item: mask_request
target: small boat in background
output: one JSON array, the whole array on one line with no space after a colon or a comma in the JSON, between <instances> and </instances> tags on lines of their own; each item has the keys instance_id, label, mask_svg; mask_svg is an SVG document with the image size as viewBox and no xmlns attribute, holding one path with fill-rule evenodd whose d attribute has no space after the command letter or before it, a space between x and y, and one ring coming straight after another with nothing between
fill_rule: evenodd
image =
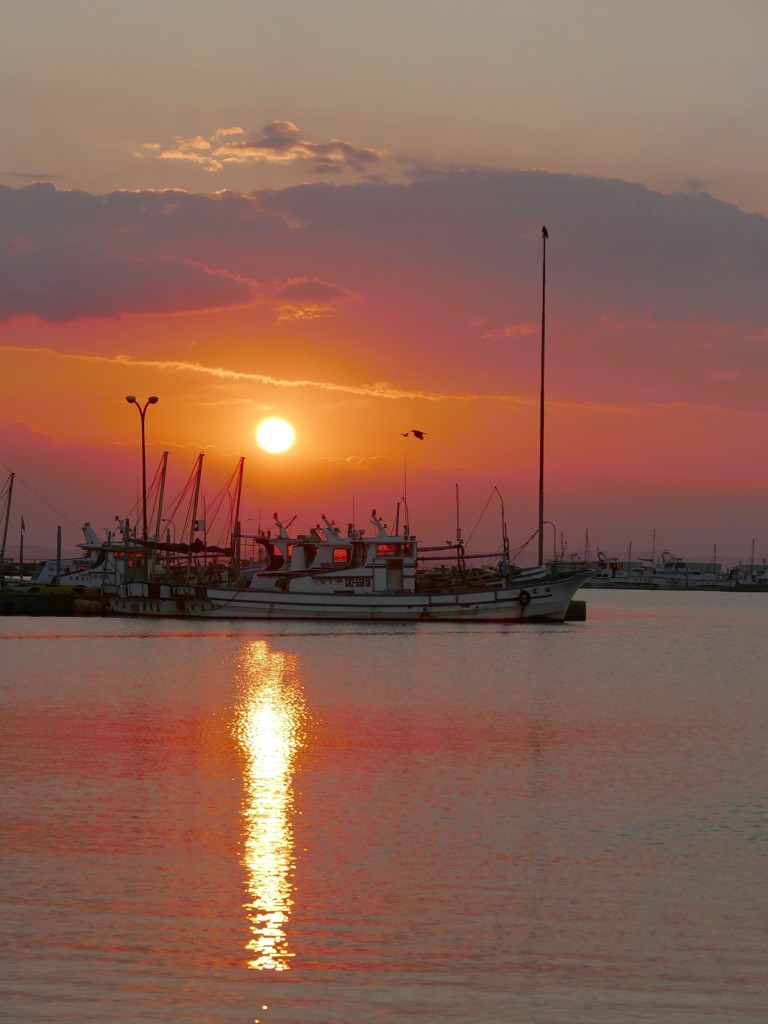
<instances>
[{"instance_id":1,"label":"small boat in background","mask_svg":"<svg viewBox=\"0 0 768 1024\"><path fill-rule=\"evenodd\" d=\"M83 551L83 555L65 559L48 559L37 566L33 572L29 582L36 586L79 586L100 590L105 582L117 583L122 577L125 559L125 546L122 541L115 543L110 536L106 541L100 538L89 522L82 527L84 542L78 545Z\"/></svg>"},{"instance_id":2,"label":"small boat in background","mask_svg":"<svg viewBox=\"0 0 768 1024\"><path fill-rule=\"evenodd\" d=\"M732 570L732 575L735 581L735 589L741 591L768 591L768 566L764 563L760 565L751 564L744 566L738 566Z\"/></svg>"},{"instance_id":3,"label":"small boat in background","mask_svg":"<svg viewBox=\"0 0 768 1024\"><path fill-rule=\"evenodd\" d=\"M681 558L665 550L658 562L651 566L651 586L657 589L733 589L735 581L729 573L720 570L714 566L701 567L689 564Z\"/></svg>"},{"instance_id":4,"label":"small boat in background","mask_svg":"<svg viewBox=\"0 0 768 1024\"><path fill-rule=\"evenodd\" d=\"M599 550L593 578L586 585L591 589L696 590L733 590L736 585L736 577L733 571L725 571L717 564L690 564L665 549L659 559L643 558L624 561L607 557L603 552Z\"/></svg>"},{"instance_id":5,"label":"small boat in background","mask_svg":"<svg viewBox=\"0 0 768 1024\"><path fill-rule=\"evenodd\" d=\"M590 588L601 589L651 589L653 576L652 567L647 560L641 559L637 562L630 561L626 562L608 557L604 552L599 550L593 578L588 584Z\"/></svg>"}]
</instances>

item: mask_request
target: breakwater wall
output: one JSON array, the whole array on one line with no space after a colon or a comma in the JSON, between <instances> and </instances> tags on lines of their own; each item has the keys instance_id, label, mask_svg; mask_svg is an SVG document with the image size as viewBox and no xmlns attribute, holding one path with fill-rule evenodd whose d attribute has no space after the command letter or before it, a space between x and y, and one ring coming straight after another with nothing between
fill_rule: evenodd
<instances>
[{"instance_id":1,"label":"breakwater wall","mask_svg":"<svg viewBox=\"0 0 768 1024\"><path fill-rule=\"evenodd\" d=\"M108 602L99 591L81 587L36 587L4 587L0 589L0 615L53 616L103 616L109 614Z\"/></svg>"}]
</instances>

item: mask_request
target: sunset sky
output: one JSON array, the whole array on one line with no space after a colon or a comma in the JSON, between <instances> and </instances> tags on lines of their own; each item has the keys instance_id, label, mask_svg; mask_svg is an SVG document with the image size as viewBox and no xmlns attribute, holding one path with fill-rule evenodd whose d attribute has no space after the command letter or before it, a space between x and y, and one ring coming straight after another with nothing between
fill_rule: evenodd
<instances>
[{"instance_id":1,"label":"sunset sky","mask_svg":"<svg viewBox=\"0 0 768 1024\"><path fill-rule=\"evenodd\" d=\"M268 524L275 510L304 529L326 515L365 527L372 507L393 525L397 503L407 499L411 525L425 543L454 536L458 487L462 532L476 550L498 546L501 492L512 545L533 535L537 524L542 225L547 227L546 540L581 554L587 530L593 552L650 554L652 543L689 557L751 558L768 557L768 130L766 126L768 7L759 2L546 2L427 0L263 0L88 2L18 4L4 21L0 150L0 486L16 472L8 548L16 549L23 514L26 546L52 546L58 523L71 550L86 519L102 531L127 513L135 520L140 481L140 421L124 396L160 397L146 417L148 476L169 451L169 496L182 490L199 452L205 451L203 492L210 502L245 455L244 529ZM297 443L281 456L257 448L254 428L269 415L293 424Z\"/></svg>"}]
</instances>

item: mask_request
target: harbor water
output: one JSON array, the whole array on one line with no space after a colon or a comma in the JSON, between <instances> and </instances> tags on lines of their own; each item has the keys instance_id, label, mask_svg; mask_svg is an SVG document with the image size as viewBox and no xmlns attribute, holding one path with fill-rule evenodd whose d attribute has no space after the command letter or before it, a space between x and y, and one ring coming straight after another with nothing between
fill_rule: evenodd
<instances>
[{"instance_id":1,"label":"harbor water","mask_svg":"<svg viewBox=\"0 0 768 1024\"><path fill-rule=\"evenodd\" d=\"M557 626L278 624L6 617L0 620L0 754L2 882L0 913L0 1019L11 1024L182 1022L186 1024L416 1024L711 1022L764 1024L768 1002L766 883L768 876L768 594L593 591L579 593L588 603L588 621Z\"/></svg>"}]
</instances>

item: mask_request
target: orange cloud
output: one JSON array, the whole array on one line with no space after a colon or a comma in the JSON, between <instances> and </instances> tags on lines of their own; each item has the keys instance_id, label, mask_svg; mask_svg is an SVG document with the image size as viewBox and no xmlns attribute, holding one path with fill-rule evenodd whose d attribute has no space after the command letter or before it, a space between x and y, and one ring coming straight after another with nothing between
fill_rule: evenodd
<instances>
[{"instance_id":1,"label":"orange cloud","mask_svg":"<svg viewBox=\"0 0 768 1024\"><path fill-rule=\"evenodd\" d=\"M351 293L336 285L314 278L302 277L289 280L275 289L274 294L279 303L278 310L279 319L285 321L308 319L314 319L331 316L339 303L352 297Z\"/></svg>"},{"instance_id":2,"label":"orange cloud","mask_svg":"<svg viewBox=\"0 0 768 1024\"><path fill-rule=\"evenodd\" d=\"M156 143L146 143L136 155L140 157L147 156L163 160L181 160L196 163L205 171L213 173L223 170L226 165L257 163L283 164L306 162L319 174L339 171L345 167L360 171L383 159L387 155L384 150L358 146L337 138L320 144L303 138L297 125L290 121L276 120L266 125L260 135L253 135L249 138L237 138L246 135L242 128L236 127L218 129L207 139L199 135L191 138L177 138L174 146L165 148Z\"/></svg>"}]
</instances>

